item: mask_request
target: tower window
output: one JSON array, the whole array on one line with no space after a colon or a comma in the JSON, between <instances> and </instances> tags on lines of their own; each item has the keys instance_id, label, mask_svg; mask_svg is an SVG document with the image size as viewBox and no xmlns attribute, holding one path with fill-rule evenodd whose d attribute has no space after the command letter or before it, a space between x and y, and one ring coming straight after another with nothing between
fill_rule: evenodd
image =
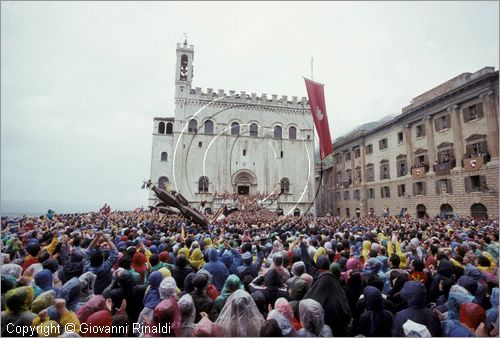
<instances>
[{"instance_id":1,"label":"tower window","mask_svg":"<svg viewBox=\"0 0 500 338\"><path fill-rule=\"evenodd\" d=\"M246 149L244 149L243 152L243 156L246 156Z\"/></svg>"},{"instance_id":2,"label":"tower window","mask_svg":"<svg viewBox=\"0 0 500 338\"><path fill-rule=\"evenodd\" d=\"M168 159L168 155L167 152L162 152L161 155L161 161L165 161L165 163Z\"/></svg>"},{"instance_id":3,"label":"tower window","mask_svg":"<svg viewBox=\"0 0 500 338\"><path fill-rule=\"evenodd\" d=\"M202 144L201 140L198 144L198 145L201 149L202 146Z\"/></svg>"},{"instance_id":4,"label":"tower window","mask_svg":"<svg viewBox=\"0 0 500 338\"><path fill-rule=\"evenodd\" d=\"M185 54L181 56L180 75L180 81L187 81L188 77L188 58Z\"/></svg>"},{"instance_id":5,"label":"tower window","mask_svg":"<svg viewBox=\"0 0 500 338\"><path fill-rule=\"evenodd\" d=\"M158 133L160 134L164 134L165 132L165 123L163 122L159 122L158 127Z\"/></svg>"},{"instance_id":6,"label":"tower window","mask_svg":"<svg viewBox=\"0 0 500 338\"><path fill-rule=\"evenodd\" d=\"M167 123L166 126L166 134L172 134L173 130L173 124L171 123Z\"/></svg>"},{"instance_id":7,"label":"tower window","mask_svg":"<svg viewBox=\"0 0 500 338\"><path fill-rule=\"evenodd\" d=\"M296 139L296 128L293 126L292 125L289 129L289 139Z\"/></svg>"}]
</instances>

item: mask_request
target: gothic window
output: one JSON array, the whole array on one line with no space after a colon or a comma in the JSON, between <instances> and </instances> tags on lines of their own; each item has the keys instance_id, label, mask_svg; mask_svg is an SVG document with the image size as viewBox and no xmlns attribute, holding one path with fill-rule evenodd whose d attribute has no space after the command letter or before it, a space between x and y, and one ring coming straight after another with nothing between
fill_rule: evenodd
<instances>
[{"instance_id":1,"label":"gothic window","mask_svg":"<svg viewBox=\"0 0 500 338\"><path fill-rule=\"evenodd\" d=\"M288 178L282 178L280 182L281 193L288 194L290 191L290 182Z\"/></svg>"},{"instance_id":2,"label":"gothic window","mask_svg":"<svg viewBox=\"0 0 500 338\"><path fill-rule=\"evenodd\" d=\"M158 133L160 134L164 134L165 132L165 123L163 122L159 122L158 129Z\"/></svg>"},{"instance_id":3,"label":"gothic window","mask_svg":"<svg viewBox=\"0 0 500 338\"><path fill-rule=\"evenodd\" d=\"M185 54L181 56L180 75L180 81L187 81L188 67L188 58Z\"/></svg>"},{"instance_id":4,"label":"gothic window","mask_svg":"<svg viewBox=\"0 0 500 338\"><path fill-rule=\"evenodd\" d=\"M289 139L296 139L296 128L293 126L292 125L289 129Z\"/></svg>"},{"instance_id":5,"label":"gothic window","mask_svg":"<svg viewBox=\"0 0 500 338\"><path fill-rule=\"evenodd\" d=\"M207 134L213 134L214 130L214 125L212 121L211 120L207 120L204 125L204 133Z\"/></svg>"},{"instance_id":6,"label":"gothic window","mask_svg":"<svg viewBox=\"0 0 500 338\"><path fill-rule=\"evenodd\" d=\"M240 126L238 122L233 122L231 125L231 135L236 136L240 135Z\"/></svg>"},{"instance_id":7,"label":"gothic window","mask_svg":"<svg viewBox=\"0 0 500 338\"><path fill-rule=\"evenodd\" d=\"M161 189L166 189L167 184L169 183L169 179L167 177L163 176L159 178L158 183L158 187Z\"/></svg>"},{"instance_id":8,"label":"gothic window","mask_svg":"<svg viewBox=\"0 0 500 338\"><path fill-rule=\"evenodd\" d=\"M258 137L258 125L256 123L252 123L250 126L250 137Z\"/></svg>"},{"instance_id":9,"label":"gothic window","mask_svg":"<svg viewBox=\"0 0 500 338\"><path fill-rule=\"evenodd\" d=\"M282 127L278 125L277 124L274 128L274 138L277 139L282 139Z\"/></svg>"},{"instance_id":10,"label":"gothic window","mask_svg":"<svg viewBox=\"0 0 500 338\"><path fill-rule=\"evenodd\" d=\"M188 124L188 133L196 133L197 131L197 121L195 119L191 119Z\"/></svg>"},{"instance_id":11,"label":"gothic window","mask_svg":"<svg viewBox=\"0 0 500 338\"><path fill-rule=\"evenodd\" d=\"M203 176L199 178L198 185L198 192L201 193L208 192L209 188L209 181L208 177L204 176Z\"/></svg>"},{"instance_id":12,"label":"gothic window","mask_svg":"<svg viewBox=\"0 0 500 338\"><path fill-rule=\"evenodd\" d=\"M161 155L161 161L165 161L165 163L168 159L168 155L167 152L162 152Z\"/></svg>"},{"instance_id":13,"label":"gothic window","mask_svg":"<svg viewBox=\"0 0 500 338\"><path fill-rule=\"evenodd\" d=\"M166 134L172 134L173 132L173 124L171 123L167 123L166 126Z\"/></svg>"}]
</instances>

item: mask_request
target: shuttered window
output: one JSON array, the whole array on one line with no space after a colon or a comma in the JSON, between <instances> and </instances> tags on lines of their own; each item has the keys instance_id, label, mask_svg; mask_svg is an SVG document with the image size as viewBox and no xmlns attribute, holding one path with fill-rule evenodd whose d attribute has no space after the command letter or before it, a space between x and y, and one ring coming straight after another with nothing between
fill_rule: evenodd
<instances>
[{"instance_id":1,"label":"shuttered window","mask_svg":"<svg viewBox=\"0 0 500 338\"><path fill-rule=\"evenodd\" d=\"M466 177L464 178L465 190L467 192L484 192L488 190L487 185L486 176L482 175L474 175L476 176L472 176Z\"/></svg>"},{"instance_id":2,"label":"shuttered window","mask_svg":"<svg viewBox=\"0 0 500 338\"><path fill-rule=\"evenodd\" d=\"M482 118L484 117L483 104L482 102L481 102L463 109L463 118L464 122L467 122Z\"/></svg>"},{"instance_id":3,"label":"shuttered window","mask_svg":"<svg viewBox=\"0 0 500 338\"><path fill-rule=\"evenodd\" d=\"M417 182L413 183L413 195L416 196L422 195L426 195L426 187L425 182Z\"/></svg>"},{"instance_id":4,"label":"shuttered window","mask_svg":"<svg viewBox=\"0 0 500 338\"><path fill-rule=\"evenodd\" d=\"M451 126L451 121L450 116L449 114L440 117L435 120L435 130L438 131L439 131L450 128Z\"/></svg>"},{"instance_id":5,"label":"shuttered window","mask_svg":"<svg viewBox=\"0 0 500 338\"><path fill-rule=\"evenodd\" d=\"M436 180L436 194L438 195L446 193L450 194L454 193L453 192L452 182L451 179L439 179L441 180Z\"/></svg>"}]
</instances>

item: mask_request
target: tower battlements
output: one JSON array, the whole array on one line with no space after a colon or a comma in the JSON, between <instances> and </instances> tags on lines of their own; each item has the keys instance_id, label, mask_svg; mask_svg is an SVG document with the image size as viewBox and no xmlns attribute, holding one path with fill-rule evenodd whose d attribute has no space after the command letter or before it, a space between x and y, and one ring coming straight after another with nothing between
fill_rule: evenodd
<instances>
[{"instance_id":1,"label":"tower battlements","mask_svg":"<svg viewBox=\"0 0 500 338\"><path fill-rule=\"evenodd\" d=\"M269 94L263 93L259 94L253 93L248 93L245 91L236 92L235 90L230 90L227 92L223 89L219 89L216 91L212 88L203 89L200 87L195 87L190 90L188 99L211 100L222 98L225 98L220 100L238 103L244 102L249 104L272 105L270 106L284 107L292 109L300 109L309 108L309 103L306 97L299 98L296 96L292 96L290 100L287 95L281 95L280 97L276 94Z\"/></svg>"}]
</instances>

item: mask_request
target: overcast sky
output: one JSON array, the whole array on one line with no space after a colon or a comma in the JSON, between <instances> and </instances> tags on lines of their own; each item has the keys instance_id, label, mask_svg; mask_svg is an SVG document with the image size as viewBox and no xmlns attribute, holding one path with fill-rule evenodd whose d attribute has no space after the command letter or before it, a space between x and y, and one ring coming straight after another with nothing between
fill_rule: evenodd
<instances>
[{"instance_id":1,"label":"overcast sky","mask_svg":"<svg viewBox=\"0 0 500 338\"><path fill-rule=\"evenodd\" d=\"M87 2L1 2L1 190L2 212L19 211L33 212L53 208L61 212L96 209L106 201L115 209L130 209L147 205L147 192L139 189L143 179L149 178L153 122L154 116L173 116L174 96L175 47L187 32L189 43L195 46L193 85L198 87L294 96L307 96L302 76L310 76L310 59L314 56L314 79L324 84L332 140L361 124L391 114L399 114L412 98L464 72L474 72L485 66L499 67L499 2L389 2L288 2L189 2L185 3L165 2Z\"/></svg>"}]
</instances>

